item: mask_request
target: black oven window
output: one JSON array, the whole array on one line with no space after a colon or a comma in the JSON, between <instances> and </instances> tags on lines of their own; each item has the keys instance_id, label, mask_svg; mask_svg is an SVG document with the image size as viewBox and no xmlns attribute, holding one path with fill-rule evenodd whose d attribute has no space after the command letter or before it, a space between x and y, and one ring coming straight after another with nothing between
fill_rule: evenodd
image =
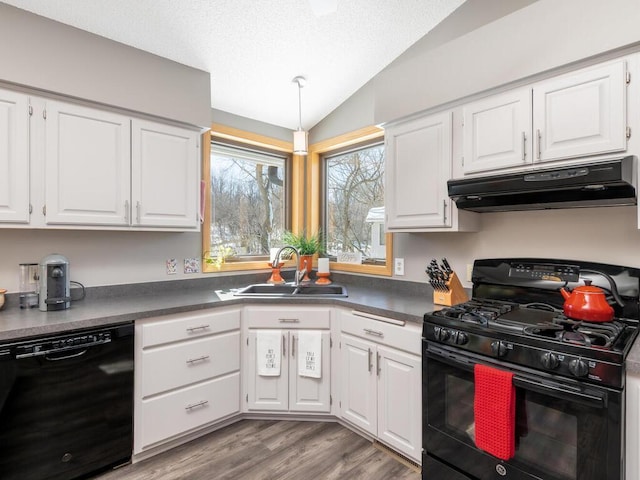
<instances>
[{"instance_id":1,"label":"black oven window","mask_svg":"<svg viewBox=\"0 0 640 480\"><path fill-rule=\"evenodd\" d=\"M516 455L511 462L524 470L545 478L572 480L603 478L602 453L606 452L609 439L607 414L604 409L518 387L516 391ZM448 437L474 447L474 385L472 373L430 359L428 371L427 413L429 425Z\"/></svg>"}]
</instances>

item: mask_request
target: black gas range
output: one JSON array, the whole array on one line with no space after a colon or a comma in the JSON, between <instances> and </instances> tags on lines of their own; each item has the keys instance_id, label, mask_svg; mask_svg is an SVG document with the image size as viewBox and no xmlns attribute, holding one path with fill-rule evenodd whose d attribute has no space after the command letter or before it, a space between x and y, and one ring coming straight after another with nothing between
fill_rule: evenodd
<instances>
[{"instance_id":1,"label":"black gas range","mask_svg":"<svg viewBox=\"0 0 640 480\"><path fill-rule=\"evenodd\" d=\"M423 478L429 478L429 466L449 467L462 478L479 479L491 478L568 480L623 479L622 451L624 428L625 360L638 334L640 285L640 269L580 261L522 258L517 259L481 259L474 262L472 300L425 314L423 328L423 444L425 452ZM474 436L475 415L474 408L474 369L477 364L512 374L516 393L515 456L507 460L497 458L477 447ZM584 284L585 279L604 290L616 316L611 322L588 322L567 318L563 313L564 298L559 288L572 289ZM590 455L598 455L602 462L593 465L588 459ZM552 463L546 460L551 453L562 458Z\"/></svg>"}]
</instances>

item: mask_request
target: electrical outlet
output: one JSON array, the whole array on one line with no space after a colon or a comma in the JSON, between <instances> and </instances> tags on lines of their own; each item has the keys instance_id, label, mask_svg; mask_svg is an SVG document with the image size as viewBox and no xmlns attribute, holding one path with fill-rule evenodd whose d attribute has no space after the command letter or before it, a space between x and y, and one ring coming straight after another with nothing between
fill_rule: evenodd
<instances>
[{"instance_id":1,"label":"electrical outlet","mask_svg":"<svg viewBox=\"0 0 640 480\"><path fill-rule=\"evenodd\" d=\"M394 263L394 271L395 275L399 276L403 276L404 274L404 258L395 258Z\"/></svg>"},{"instance_id":2,"label":"electrical outlet","mask_svg":"<svg viewBox=\"0 0 640 480\"><path fill-rule=\"evenodd\" d=\"M472 282L472 276L473 264L467 264L467 273L466 277L467 282Z\"/></svg>"}]
</instances>

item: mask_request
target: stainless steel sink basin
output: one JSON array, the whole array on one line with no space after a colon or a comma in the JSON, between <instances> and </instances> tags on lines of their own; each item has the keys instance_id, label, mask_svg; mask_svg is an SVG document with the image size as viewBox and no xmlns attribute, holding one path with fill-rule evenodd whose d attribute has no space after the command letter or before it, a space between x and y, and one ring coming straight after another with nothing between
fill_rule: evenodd
<instances>
[{"instance_id":1,"label":"stainless steel sink basin","mask_svg":"<svg viewBox=\"0 0 640 480\"><path fill-rule=\"evenodd\" d=\"M303 285L297 286L289 284L252 284L234 293L237 296L262 297L344 297L348 296L346 288L340 285Z\"/></svg>"}]
</instances>

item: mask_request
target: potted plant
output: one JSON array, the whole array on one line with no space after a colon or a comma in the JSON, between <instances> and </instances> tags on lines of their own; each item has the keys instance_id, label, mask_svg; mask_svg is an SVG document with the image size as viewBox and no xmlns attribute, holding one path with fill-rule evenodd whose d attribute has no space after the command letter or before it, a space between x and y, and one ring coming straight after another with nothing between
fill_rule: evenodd
<instances>
[{"instance_id":1,"label":"potted plant","mask_svg":"<svg viewBox=\"0 0 640 480\"><path fill-rule=\"evenodd\" d=\"M300 234L296 234L290 231L284 232L283 240L286 245L290 245L296 247L300 253L299 266L300 271L306 267L306 272L302 281L310 281L308 274L312 270L313 260L313 255L324 253L324 241L320 232L307 236L304 231Z\"/></svg>"}]
</instances>

